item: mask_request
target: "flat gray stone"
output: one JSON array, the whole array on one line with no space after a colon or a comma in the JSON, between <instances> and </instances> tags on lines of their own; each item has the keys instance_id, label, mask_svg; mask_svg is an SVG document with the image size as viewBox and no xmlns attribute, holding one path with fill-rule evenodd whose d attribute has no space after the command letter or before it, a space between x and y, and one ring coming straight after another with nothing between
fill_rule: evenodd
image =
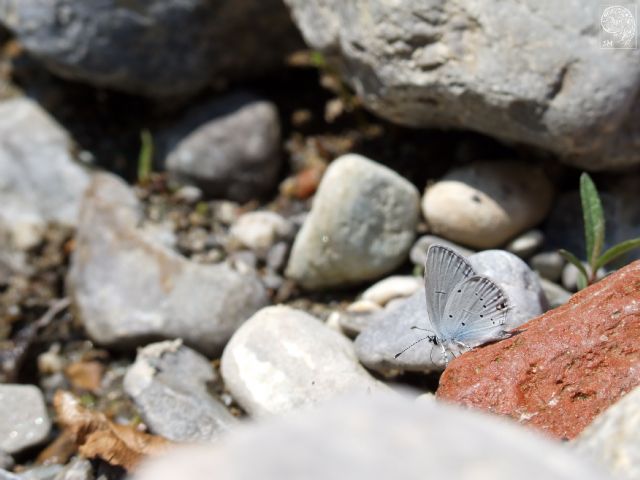
<instances>
[{"instance_id":1,"label":"flat gray stone","mask_svg":"<svg viewBox=\"0 0 640 480\"><path fill-rule=\"evenodd\" d=\"M529 261L532 269L537 272L541 277L553 282L558 282L561 278L563 269L566 263L565 259L556 251L548 251L544 252L541 252L531 257Z\"/></svg>"},{"instance_id":2,"label":"flat gray stone","mask_svg":"<svg viewBox=\"0 0 640 480\"><path fill-rule=\"evenodd\" d=\"M40 390L34 386L28 385L20 385L0 384L0 449L10 454L14 454L28 447L34 446L45 440L49 433L51 424L46 408L43 396Z\"/></svg>"},{"instance_id":3,"label":"flat gray stone","mask_svg":"<svg viewBox=\"0 0 640 480\"><path fill-rule=\"evenodd\" d=\"M133 192L123 181L110 174L97 174L87 193L84 202L68 279L68 284L74 305L90 337L98 343L125 348L146 343L151 339L168 338L182 338L188 344L207 354L218 354L237 327L260 308L268 303L266 291L253 270L236 271L226 263L211 265L199 264L188 260L140 231L141 209Z\"/></svg>"},{"instance_id":4,"label":"flat gray stone","mask_svg":"<svg viewBox=\"0 0 640 480\"><path fill-rule=\"evenodd\" d=\"M13 31L25 48L55 73L66 78L152 97L171 97L194 94L211 82L264 74L266 70L280 65L287 53L301 46L285 7L277 0L237 0L212 3L206 0L155 0L116 2L97 0L1 0L0 5L0 22Z\"/></svg>"},{"instance_id":5,"label":"flat gray stone","mask_svg":"<svg viewBox=\"0 0 640 480\"><path fill-rule=\"evenodd\" d=\"M549 280L544 278L540 278L540 284L543 290L548 301L549 307L550 309L559 307L567 302L571 297L572 293L566 290L559 285Z\"/></svg>"},{"instance_id":6,"label":"flat gray stone","mask_svg":"<svg viewBox=\"0 0 640 480\"><path fill-rule=\"evenodd\" d=\"M419 194L414 186L395 172L362 156L351 154L335 159L326 172L315 196L311 210L295 240L285 274L306 289L315 290L352 285L379 278L393 270L405 261L414 238L419 215Z\"/></svg>"},{"instance_id":7,"label":"flat gray stone","mask_svg":"<svg viewBox=\"0 0 640 480\"><path fill-rule=\"evenodd\" d=\"M615 478L629 480L636 479L640 477L640 427L640 388L637 387L602 413L572 442L574 449L585 457L598 462L609 469Z\"/></svg>"},{"instance_id":8,"label":"flat gray stone","mask_svg":"<svg viewBox=\"0 0 640 480\"><path fill-rule=\"evenodd\" d=\"M92 465L90 461L84 458L79 457L75 457L70 463L65 466L63 470L54 477L54 480L93 480L94 478Z\"/></svg>"},{"instance_id":9,"label":"flat gray stone","mask_svg":"<svg viewBox=\"0 0 640 480\"><path fill-rule=\"evenodd\" d=\"M301 311L282 306L264 308L246 322L233 336L224 351L221 362L221 371L227 388L234 398L250 415L258 417L289 412L295 409L310 407L350 392L373 392L386 389L384 385L372 378L359 363L350 340L326 326L319 320Z\"/></svg>"},{"instance_id":10,"label":"flat gray stone","mask_svg":"<svg viewBox=\"0 0 640 480\"><path fill-rule=\"evenodd\" d=\"M38 243L48 223L53 222L73 227L78 222L78 212L83 193L89 182L89 173L74 161L71 154L72 142L66 131L51 117L32 100L19 97L0 101L0 205L0 230L7 232L9 244L19 249L27 249Z\"/></svg>"},{"instance_id":11,"label":"flat gray stone","mask_svg":"<svg viewBox=\"0 0 640 480\"><path fill-rule=\"evenodd\" d=\"M175 478L233 480L256 478L267 480L302 478L309 480L348 478L352 480L381 480L395 478L406 480L431 479L490 480L606 480L611 478L604 471L577 456L564 445L497 417L442 404L436 401L417 401L399 396L378 396L346 398L313 410L253 425L233 433L224 442L208 447L192 447L157 457L134 474L134 480L167 480Z\"/></svg>"},{"instance_id":12,"label":"flat gray stone","mask_svg":"<svg viewBox=\"0 0 640 480\"><path fill-rule=\"evenodd\" d=\"M151 344L139 350L135 362L129 369L124 379L124 389L134 401L139 410L144 421L153 432L176 442L200 442L213 441L234 426L236 421L223 404L208 392L207 383L215 381L216 376L210 363L206 358L182 344L181 339Z\"/></svg>"},{"instance_id":13,"label":"flat gray stone","mask_svg":"<svg viewBox=\"0 0 640 480\"><path fill-rule=\"evenodd\" d=\"M532 229L521 234L513 239L506 245L504 249L509 252L514 254L523 259L526 260L542 247L544 243L544 235L539 229Z\"/></svg>"},{"instance_id":14,"label":"flat gray stone","mask_svg":"<svg viewBox=\"0 0 640 480\"><path fill-rule=\"evenodd\" d=\"M427 189L422 199L422 211L431 231L447 239L476 249L500 247L515 236L533 227L543 220L551 207L553 187L541 169L520 162L508 161L479 161L453 169L437 182Z\"/></svg>"},{"instance_id":15,"label":"flat gray stone","mask_svg":"<svg viewBox=\"0 0 640 480\"><path fill-rule=\"evenodd\" d=\"M361 362L368 368L390 376L407 370L427 373L444 369L440 347L432 344L426 337L435 333L427 312L425 290L421 289L412 296L398 304L392 304L381 312L372 314L367 324L355 341L356 352ZM499 250L488 250L471 255L468 259L476 272L489 277L497 283L508 295L511 306L506 317L505 330L510 330L543 313L549 308L544 292L537 276L520 258L508 252ZM408 347L398 358L394 356ZM415 326L423 330L411 329ZM418 343L411 347L414 342Z\"/></svg>"},{"instance_id":16,"label":"flat gray stone","mask_svg":"<svg viewBox=\"0 0 640 480\"><path fill-rule=\"evenodd\" d=\"M337 0L286 0L298 25L309 45L322 51L371 110L389 120L409 126L471 129L507 141L532 145L555 152L566 162L591 170L616 168L640 164L640 125L638 121L640 72L639 49L607 50L600 45L602 2L598 0L567 0L560 3L547 0L510 0L497 3L486 0L406 0L402 2L371 1L354 3Z\"/></svg>"},{"instance_id":17,"label":"flat gray stone","mask_svg":"<svg viewBox=\"0 0 640 480\"><path fill-rule=\"evenodd\" d=\"M166 169L178 180L196 185L208 196L244 202L257 198L275 189L282 164L280 148L280 126L277 109L273 103L247 93L237 93L215 99L188 112L168 129L157 134L158 147L164 152Z\"/></svg>"},{"instance_id":18,"label":"flat gray stone","mask_svg":"<svg viewBox=\"0 0 640 480\"><path fill-rule=\"evenodd\" d=\"M248 248L264 259L270 251L270 250L279 240L290 239L294 233L294 229L293 224L277 213L269 211L255 211L242 214L232 226L229 233L233 240L237 242L243 247Z\"/></svg>"}]
</instances>

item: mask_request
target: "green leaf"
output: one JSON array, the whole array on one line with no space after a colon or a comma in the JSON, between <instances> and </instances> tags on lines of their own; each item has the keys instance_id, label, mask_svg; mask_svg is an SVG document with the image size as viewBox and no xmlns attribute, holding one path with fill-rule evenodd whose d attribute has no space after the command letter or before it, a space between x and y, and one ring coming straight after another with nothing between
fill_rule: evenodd
<instances>
[{"instance_id":1,"label":"green leaf","mask_svg":"<svg viewBox=\"0 0 640 480\"><path fill-rule=\"evenodd\" d=\"M593 182L587 173L582 173L580 180L580 192L585 230L586 250L586 258L589 265L593 268L602 250L604 244L605 228L605 222L603 210L599 195Z\"/></svg>"},{"instance_id":2,"label":"green leaf","mask_svg":"<svg viewBox=\"0 0 640 480\"><path fill-rule=\"evenodd\" d=\"M583 264L575 255L565 249L561 249L557 251L570 263L577 267L580 272L585 278L585 281L588 277L588 274Z\"/></svg>"},{"instance_id":3,"label":"green leaf","mask_svg":"<svg viewBox=\"0 0 640 480\"><path fill-rule=\"evenodd\" d=\"M141 139L141 146L138 158L138 181L143 182L148 179L152 171L153 149L153 137L148 129L142 130L140 135Z\"/></svg>"},{"instance_id":4,"label":"green leaf","mask_svg":"<svg viewBox=\"0 0 640 480\"><path fill-rule=\"evenodd\" d=\"M600 268L614 260L618 257L636 248L640 248L640 237L633 239L627 240L616 245L604 252L602 256L598 258L595 264L595 271Z\"/></svg>"}]
</instances>

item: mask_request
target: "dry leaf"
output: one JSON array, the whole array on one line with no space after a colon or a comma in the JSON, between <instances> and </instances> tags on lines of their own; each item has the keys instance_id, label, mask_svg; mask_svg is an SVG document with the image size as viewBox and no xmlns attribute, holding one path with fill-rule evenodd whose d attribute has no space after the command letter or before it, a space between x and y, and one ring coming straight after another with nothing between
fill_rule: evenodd
<instances>
[{"instance_id":1,"label":"dry leaf","mask_svg":"<svg viewBox=\"0 0 640 480\"><path fill-rule=\"evenodd\" d=\"M90 392L95 393L100 389L105 368L103 364L97 361L81 361L70 364L65 370L65 374L75 389L90 391Z\"/></svg>"},{"instance_id":2,"label":"dry leaf","mask_svg":"<svg viewBox=\"0 0 640 480\"><path fill-rule=\"evenodd\" d=\"M67 463L70 458L77 452L77 446L72 435L68 430L63 430L60 435L43 450L39 454L36 460L36 463L41 464L59 464L63 465Z\"/></svg>"},{"instance_id":3,"label":"dry leaf","mask_svg":"<svg viewBox=\"0 0 640 480\"><path fill-rule=\"evenodd\" d=\"M162 437L143 433L130 426L116 424L107 419L105 415L99 412L92 411L82 406L79 401L73 394L63 391L58 391L54 398L54 404L59 424L72 434L81 454L89 459L98 457L113 465L121 466L128 470L133 469L146 456L164 452L174 444Z\"/></svg>"}]
</instances>

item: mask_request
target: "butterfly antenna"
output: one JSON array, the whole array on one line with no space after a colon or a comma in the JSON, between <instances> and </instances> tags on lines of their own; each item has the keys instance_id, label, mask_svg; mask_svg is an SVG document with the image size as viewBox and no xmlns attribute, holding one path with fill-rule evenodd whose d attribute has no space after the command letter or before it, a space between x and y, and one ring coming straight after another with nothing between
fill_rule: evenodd
<instances>
[{"instance_id":1,"label":"butterfly antenna","mask_svg":"<svg viewBox=\"0 0 640 480\"><path fill-rule=\"evenodd\" d=\"M426 336L428 337L424 337L414 342L400 352L394 355L394 358L397 358L408 350L416 345L421 342L430 338L430 336Z\"/></svg>"},{"instance_id":2,"label":"butterfly antenna","mask_svg":"<svg viewBox=\"0 0 640 480\"><path fill-rule=\"evenodd\" d=\"M431 333L434 334L435 332L431 331L433 330L423 328L416 326L412 326L411 329L414 330L418 330Z\"/></svg>"}]
</instances>

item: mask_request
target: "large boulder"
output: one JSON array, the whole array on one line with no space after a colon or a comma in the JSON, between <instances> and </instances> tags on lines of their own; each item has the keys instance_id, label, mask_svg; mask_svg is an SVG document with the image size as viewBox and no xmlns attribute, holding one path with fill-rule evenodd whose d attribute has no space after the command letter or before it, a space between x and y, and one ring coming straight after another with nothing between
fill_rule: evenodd
<instances>
[{"instance_id":1,"label":"large boulder","mask_svg":"<svg viewBox=\"0 0 640 480\"><path fill-rule=\"evenodd\" d=\"M334 62L368 107L381 116L401 124L420 127L448 127L470 129L508 141L529 144L553 151L569 162L587 169L602 169L640 164L640 134L638 90L640 86L639 51L634 49L611 51L600 46L600 0L568 0L561 2L533 0L509 0L498 2L487 0L402 0L391 2L376 0L286 0L307 42L324 53Z\"/></svg>"},{"instance_id":2,"label":"large boulder","mask_svg":"<svg viewBox=\"0 0 640 480\"><path fill-rule=\"evenodd\" d=\"M266 69L280 64L287 52L298 45L298 37L285 8L279 0L242 0L213 2L206 0L126 0L0 0L0 22L12 30L30 53L39 58L55 73L66 78L152 97L178 96L193 93L211 81L263 73Z\"/></svg>"}]
</instances>

